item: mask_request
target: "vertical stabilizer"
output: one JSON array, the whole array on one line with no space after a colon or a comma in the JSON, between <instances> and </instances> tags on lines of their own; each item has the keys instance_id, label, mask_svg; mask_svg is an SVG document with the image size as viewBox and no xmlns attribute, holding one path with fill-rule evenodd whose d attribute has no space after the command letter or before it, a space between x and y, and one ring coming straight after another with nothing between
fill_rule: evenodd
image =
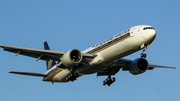
<instances>
[{"instance_id":1,"label":"vertical stabilizer","mask_svg":"<svg viewBox=\"0 0 180 101\"><path fill-rule=\"evenodd\" d=\"M47 70L54 66L55 64L56 66L56 62L53 60L48 60L50 61L46 61L46 68ZM50 50L50 48L47 42L46 41L42 44L44 45L44 50Z\"/></svg>"}]
</instances>

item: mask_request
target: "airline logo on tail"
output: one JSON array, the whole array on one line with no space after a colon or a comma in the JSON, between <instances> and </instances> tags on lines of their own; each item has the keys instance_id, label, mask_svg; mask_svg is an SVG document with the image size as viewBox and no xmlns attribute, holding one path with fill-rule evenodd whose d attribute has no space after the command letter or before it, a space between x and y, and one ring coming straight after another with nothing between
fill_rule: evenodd
<instances>
[{"instance_id":1,"label":"airline logo on tail","mask_svg":"<svg viewBox=\"0 0 180 101\"><path fill-rule=\"evenodd\" d=\"M48 70L57 64L56 63L54 60L48 60L50 61L46 61L46 69ZM50 50L50 48L46 40L43 44L44 46L44 50Z\"/></svg>"}]
</instances>

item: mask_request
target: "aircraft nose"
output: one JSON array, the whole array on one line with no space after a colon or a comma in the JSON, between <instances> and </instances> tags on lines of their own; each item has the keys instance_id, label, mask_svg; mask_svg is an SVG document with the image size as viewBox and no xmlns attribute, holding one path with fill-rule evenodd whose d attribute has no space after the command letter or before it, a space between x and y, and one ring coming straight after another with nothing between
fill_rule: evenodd
<instances>
[{"instance_id":1,"label":"aircraft nose","mask_svg":"<svg viewBox=\"0 0 180 101\"><path fill-rule=\"evenodd\" d=\"M154 29L149 32L150 37L155 38L156 36L156 31Z\"/></svg>"},{"instance_id":2,"label":"aircraft nose","mask_svg":"<svg viewBox=\"0 0 180 101\"><path fill-rule=\"evenodd\" d=\"M145 43L150 44L153 42L156 36L156 31L153 29L147 29L149 30L144 30L146 31L142 34L144 39Z\"/></svg>"},{"instance_id":3,"label":"aircraft nose","mask_svg":"<svg viewBox=\"0 0 180 101\"><path fill-rule=\"evenodd\" d=\"M155 39L156 35L156 31L153 29L152 29L148 31L147 35L147 39L148 39L150 43Z\"/></svg>"}]
</instances>

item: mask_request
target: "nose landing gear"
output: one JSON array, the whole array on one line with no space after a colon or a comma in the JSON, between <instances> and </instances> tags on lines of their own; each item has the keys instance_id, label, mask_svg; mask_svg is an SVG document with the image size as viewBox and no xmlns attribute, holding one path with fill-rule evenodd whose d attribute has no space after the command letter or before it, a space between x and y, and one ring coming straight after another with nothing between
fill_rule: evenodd
<instances>
[{"instance_id":1,"label":"nose landing gear","mask_svg":"<svg viewBox=\"0 0 180 101\"><path fill-rule=\"evenodd\" d=\"M143 53L142 52L140 56L142 57L140 58L146 58L147 56L144 52L146 49L143 49Z\"/></svg>"},{"instance_id":2,"label":"nose landing gear","mask_svg":"<svg viewBox=\"0 0 180 101\"><path fill-rule=\"evenodd\" d=\"M144 44L140 47L143 49L143 54L142 52L140 56L142 57L140 58L146 58L148 56L144 53L149 46L146 44Z\"/></svg>"}]
</instances>

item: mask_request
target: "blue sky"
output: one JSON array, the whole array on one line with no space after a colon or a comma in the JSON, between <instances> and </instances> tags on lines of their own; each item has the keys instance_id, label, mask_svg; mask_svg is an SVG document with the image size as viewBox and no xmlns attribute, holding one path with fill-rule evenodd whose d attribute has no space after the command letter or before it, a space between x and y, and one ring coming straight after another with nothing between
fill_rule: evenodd
<instances>
[{"instance_id":1,"label":"blue sky","mask_svg":"<svg viewBox=\"0 0 180 101\"><path fill-rule=\"evenodd\" d=\"M81 51L91 46L133 26L138 25L145 24L153 26L157 32L157 37L146 52L149 63L171 66L176 66L177 70L171 69L155 69L136 76L132 75L128 72L121 71L115 75L116 79L115 83L109 87L101 84L106 77L100 77L96 78L96 74L88 75L78 78L78 80L74 82L64 83L58 83L52 84L48 82L43 82L42 78L9 74L8 71L16 71L37 72L42 73L46 72L45 67L45 62L41 60L36 63L36 59L19 55L16 57L11 53L0 50L0 95L0 99L4 101L10 101L14 100L21 101L50 101L56 100L65 101L76 100L83 101L81 100L90 101L120 101L118 100L127 101L171 101L169 100L180 101L180 79L179 48L180 6L180 0L115 0L111 1L107 0L92 0L88 1L82 0L70 0L66 1L60 0L55 0L51 1L47 0L32 0L28 1L22 0L0 0L0 44L33 48L43 49L43 42L47 40L52 50L67 51L75 48L81 50ZM140 56L141 51L126 57L128 59L134 60Z\"/></svg>"}]
</instances>

